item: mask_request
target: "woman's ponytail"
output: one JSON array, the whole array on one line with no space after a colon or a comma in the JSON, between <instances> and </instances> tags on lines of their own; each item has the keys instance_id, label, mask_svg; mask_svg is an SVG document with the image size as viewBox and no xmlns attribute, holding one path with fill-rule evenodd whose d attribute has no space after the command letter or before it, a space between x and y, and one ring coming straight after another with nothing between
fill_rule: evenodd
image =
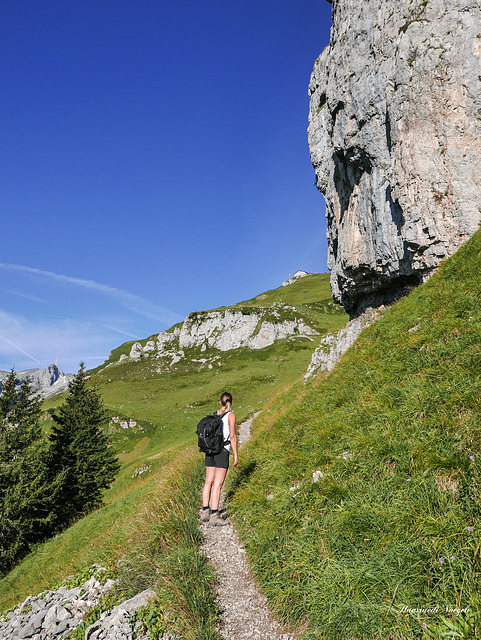
<instances>
[{"instance_id":1,"label":"woman's ponytail","mask_svg":"<svg viewBox=\"0 0 481 640\"><path fill-rule=\"evenodd\" d=\"M220 400L222 407L225 407L226 411L231 411L232 403L233 401L231 393L225 392L221 395Z\"/></svg>"}]
</instances>

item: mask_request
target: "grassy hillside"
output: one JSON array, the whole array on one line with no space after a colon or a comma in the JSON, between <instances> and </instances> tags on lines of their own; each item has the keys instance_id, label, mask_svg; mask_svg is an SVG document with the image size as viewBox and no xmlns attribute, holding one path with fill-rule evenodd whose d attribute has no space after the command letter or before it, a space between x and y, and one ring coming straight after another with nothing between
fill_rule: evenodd
<instances>
[{"instance_id":1,"label":"grassy hillside","mask_svg":"<svg viewBox=\"0 0 481 640\"><path fill-rule=\"evenodd\" d=\"M337 314L342 313L342 308L333 303L328 274L308 274L310 275L298 279L292 284L288 286L283 286L260 294L249 300L238 303L235 307L263 305L269 305L278 302L299 306L318 305L324 307L328 313L332 313Z\"/></svg>"},{"instance_id":2,"label":"grassy hillside","mask_svg":"<svg viewBox=\"0 0 481 640\"><path fill-rule=\"evenodd\" d=\"M305 630L302 638L339 639L481 637L480 433L481 417L481 238L480 231L426 283L385 312L384 316L362 334L330 376L321 375L304 387L301 383L273 401L254 425L254 437L246 447L244 463L230 478L230 503L254 569L273 608L285 619Z\"/></svg>"},{"instance_id":3,"label":"grassy hillside","mask_svg":"<svg viewBox=\"0 0 481 640\"><path fill-rule=\"evenodd\" d=\"M105 366L118 361L122 352L128 355L132 343L127 343L112 353L109 361L91 377L97 385L112 419L109 427L123 467L112 488L105 495L105 506L79 521L67 531L35 549L25 560L0 581L0 611L22 600L26 595L38 593L95 562L112 565L128 555L137 541L136 564L142 566L146 557L150 558L157 539L171 531L171 516L153 518L152 514L170 513L167 508L171 497L181 500L178 478L195 469L188 491L192 499L184 509L188 526L178 525L183 532L195 528L202 471L202 457L197 453L195 429L200 418L217 409L219 395L227 389L233 394L238 419L242 420L264 405L272 396L291 384L304 374L313 351L322 336L297 337L280 341L264 349L252 350L243 348L225 352L214 350L186 349L184 357L167 370L159 371L158 359L148 358ZM309 314L316 326L338 329L346 323L348 317L331 301L327 274L310 276L311 287L306 288L303 280L269 293L264 301L256 301L256 307L267 308L282 296L295 297L301 315ZM185 539L184 557L191 557L199 538L192 534ZM63 398L54 396L45 402L45 430L49 428L48 414ZM180 550L168 549L167 560L161 561L162 555L148 561L151 568L160 562L171 569L168 559ZM145 572L154 583L163 574L159 573ZM208 357L216 364L210 369L201 363ZM140 514L150 513L148 518L140 518L143 526L138 525ZM130 588L144 582L139 578ZM171 603L179 600L179 596L172 596ZM205 568L198 566L201 575Z\"/></svg>"},{"instance_id":4,"label":"grassy hillside","mask_svg":"<svg viewBox=\"0 0 481 640\"><path fill-rule=\"evenodd\" d=\"M329 273L322 274L311 274L294 282L288 286L270 290L246 301L240 302L230 307L224 307L198 312L194 311L191 315L204 315L212 311L222 311L228 309L245 309L247 313L256 309L261 312L276 303L282 303L294 306L299 310L299 316L303 316L322 332L337 330L347 322L347 316L341 307L333 302L329 281ZM110 364L118 362L122 355L129 355L131 349L135 342L139 342L144 347L148 341L157 337L154 335L141 340L126 342L111 352L108 359L101 365L89 372L92 376L98 373ZM182 327L182 322L169 328L168 332L172 332L176 327Z\"/></svg>"},{"instance_id":5,"label":"grassy hillside","mask_svg":"<svg viewBox=\"0 0 481 640\"><path fill-rule=\"evenodd\" d=\"M81 520L65 533L39 548L0 582L0 609L94 562L112 564L124 557L123 585L127 593L155 584L163 607L171 608L178 603L174 620L183 637L214 637L199 612L207 610L216 618L209 570L197 555L198 534L196 512L203 468L196 452L194 429L199 417L216 408L218 395L226 388L233 393L240 421L260 408L252 440L242 452L240 466L229 474L229 504L255 572L273 608L300 631L303 640L481 638L480 432L481 420L481 236L479 232L427 282L391 308L363 334L330 375L321 375L304 385L301 380L320 337L287 339L261 350L240 349L207 354L215 364L211 370L199 363L207 353L193 348L168 371L159 372L148 358L101 367L94 376L113 418L111 428L124 466L102 509ZM246 310L281 302L295 306L318 327L337 329L348 320L330 301L327 276L311 276L235 305ZM129 342L111 355L110 364L131 351ZM199 593L202 607L189 596Z\"/></svg>"}]
</instances>

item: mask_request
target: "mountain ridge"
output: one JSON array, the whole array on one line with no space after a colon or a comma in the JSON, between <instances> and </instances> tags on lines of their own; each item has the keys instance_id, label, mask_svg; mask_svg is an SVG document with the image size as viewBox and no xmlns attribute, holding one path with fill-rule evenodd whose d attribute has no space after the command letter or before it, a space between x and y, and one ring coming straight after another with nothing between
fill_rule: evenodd
<instances>
[{"instance_id":1,"label":"mountain ridge","mask_svg":"<svg viewBox=\"0 0 481 640\"><path fill-rule=\"evenodd\" d=\"M173 366L185 356L182 349L199 348L202 353L213 348L220 352L243 347L257 349L272 345L276 340L308 338L326 330L319 323L319 317L342 317L344 312L340 306L333 303L328 280L328 274L318 274L299 271L279 287L259 294L253 298L228 306L202 311L194 311L188 314L185 320L160 333L141 340L128 341L112 351L105 362L88 373L93 375L112 365L130 360L137 361L143 358L172 359ZM163 362L164 371L167 365Z\"/></svg>"}]
</instances>

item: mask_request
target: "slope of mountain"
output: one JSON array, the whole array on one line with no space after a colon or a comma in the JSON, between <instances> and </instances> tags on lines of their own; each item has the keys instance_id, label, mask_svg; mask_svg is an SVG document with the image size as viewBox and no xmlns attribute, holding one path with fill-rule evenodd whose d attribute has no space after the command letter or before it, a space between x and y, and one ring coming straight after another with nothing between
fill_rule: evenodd
<instances>
[{"instance_id":1,"label":"slope of mountain","mask_svg":"<svg viewBox=\"0 0 481 640\"><path fill-rule=\"evenodd\" d=\"M264 410L254 425L254 437L243 451L241 465L229 475L229 502L253 568L273 608L307 639L438 638L453 634L466 638L478 638L480 626L480 498L481 314L479 304L481 261L480 231L427 282L385 312L358 340L331 372L302 383L311 353L321 335L282 339L263 349L236 348L226 352L207 346L203 354L218 354L220 364L209 369L197 362L202 344L189 348L171 370L158 373L153 355L132 360L130 344L121 363L119 352L94 376L112 413L111 427L124 466L102 509L81 520L63 534L41 546L0 582L0 607L11 604L94 562L127 565L130 586L156 584L164 599L171 588L170 608L188 600L199 588L196 517L202 471L193 433L197 417L216 407L217 395L227 387L233 392L240 421L259 407ZM342 325L347 317L333 314L328 299L301 296L301 281L239 304L239 308L256 307L260 301L290 304L297 295L299 308L328 310L321 322ZM188 551L177 549L175 541L185 537L194 545ZM192 637L207 637L197 630Z\"/></svg>"},{"instance_id":2,"label":"slope of mountain","mask_svg":"<svg viewBox=\"0 0 481 640\"><path fill-rule=\"evenodd\" d=\"M89 373L96 374L106 367L130 360L137 361L147 357L151 362L158 361L158 372L175 369L178 362L183 361L199 368L209 367L212 363L210 358L219 359L220 353L243 347L254 349L264 348L286 338L295 339L318 335L345 325L344 313L341 307L333 302L327 274L306 274L292 278L289 284L258 295L254 298L229 307L190 313L184 321L168 330L140 341L130 341L111 352L108 360ZM199 349L204 355L199 361L185 353L184 349ZM209 358L204 354L209 349Z\"/></svg>"},{"instance_id":3,"label":"slope of mountain","mask_svg":"<svg viewBox=\"0 0 481 640\"><path fill-rule=\"evenodd\" d=\"M179 474L187 477L187 467L203 462L197 453L195 429L200 418L217 409L219 395L227 389L233 394L238 419L242 420L260 408L272 397L305 373L314 350L327 330L337 330L347 323L347 316L339 306L333 304L327 274L311 274L288 285L262 294L253 299L228 308L191 314L187 320L188 331L184 329L185 343L179 341L183 326L178 326L140 342L141 349L132 349L135 343L126 343L113 352L107 362L91 374L93 383L97 384L111 417L109 429L123 466L112 488L105 494L105 507L76 522L69 530L40 546L0 582L0 609L18 602L24 597L50 587L63 578L93 563L112 563L130 552L132 533L141 517L159 497L159 490ZM255 317L257 323L250 335L261 335L263 325L283 326L292 321L292 334L278 334L272 344L259 348L231 344L232 348L226 350L216 340L229 332L229 327L218 323L216 332L209 333L200 329L210 321L213 313L219 319L232 316ZM51 413L62 400L59 395L45 400L45 431L49 430ZM146 540L150 520L143 533ZM309 327L308 332L295 327ZM232 343L232 335L224 340Z\"/></svg>"},{"instance_id":4,"label":"slope of mountain","mask_svg":"<svg viewBox=\"0 0 481 640\"><path fill-rule=\"evenodd\" d=\"M481 304L481 231L479 231L424 284L389 309L365 331L330 374L324 374L272 401L254 424L254 436L244 453L244 466L230 476L230 501L252 565L270 602L280 616L307 630L303 638L370 639L408 640L412 638L481 637L481 537Z\"/></svg>"}]
</instances>

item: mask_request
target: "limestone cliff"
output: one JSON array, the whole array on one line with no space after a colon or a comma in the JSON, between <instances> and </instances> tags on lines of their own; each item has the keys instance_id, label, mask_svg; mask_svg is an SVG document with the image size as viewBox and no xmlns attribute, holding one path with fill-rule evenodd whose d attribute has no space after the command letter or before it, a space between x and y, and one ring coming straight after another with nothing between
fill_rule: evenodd
<instances>
[{"instance_id":1,"label":"limestone cliff","mask_svg":"<svg viewBox=\"0 0 481 640\"><path fill-rule=\"evenodd\" d=\"M275 303L268 307L227 308L222 310L195 312L188 315L181 327L177 327L172 331L161 332L155 339L148 340L144 346L139 341L132 345L129 356L123 354L118 362L122 362L128 358L135 361L148 356L157 362L156 372L168 371L181 360L186 358L186 350L193 349L199 351L198 358L193 358L192 353L188 357L190 363L196 363L199 368L212 368L220 363L220 353L240 348L261 349L271 345L278 340L288 339L295 340L309 337L318 333L317 329L310 326L299 310L289 305L281 303Z\"/></svg>"},{"instance_id":2,"label":"limestone cliff","mask_svg":"<svg viewBox=\"0 0 481 640\"><path fill-rule=\"evenodd\" d=\"M333 24L330 43L315 63L309 88L310 104L309 145L318 188L325 195L329 251L328 261L334 298L353 316L369 306L377 306L398 296L405 287L425 280L442 259L450 255L477 229L481 219L481 11L479 0L333 0Z\"/></svg>"}]
</instances>

